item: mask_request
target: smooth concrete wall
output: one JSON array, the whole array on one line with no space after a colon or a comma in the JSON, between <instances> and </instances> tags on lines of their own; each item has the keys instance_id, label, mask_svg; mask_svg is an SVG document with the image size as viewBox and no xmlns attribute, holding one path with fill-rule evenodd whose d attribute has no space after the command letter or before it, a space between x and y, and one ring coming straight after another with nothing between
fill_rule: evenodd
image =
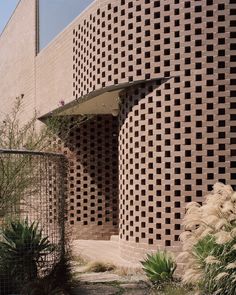
<instances>
[{"instance_id":1,"label":"smooth concrete wall","mask_svg":"<svg viewBox=\"0 0 236 295\"><path fill-rule=\"evenodd\" d=\"M0 118L2 117L11 110L15 97L24 94L24 107L26 115L30 115L35 106L35 42L36 38L35 29L35 1L29 0L21 0L15 12L2 33L0 37Z\"/></svg>"},{"instance_id":2,"label":"smooth concrete wall","mask_svg":"<svg viewBox=\"0 0 236 295\"><path fill-rule=\"evenodd\" d=\"M73 59L72 54L73 50L72 43L72 27L70 26L52 42L37 55L36 60L36 107L40 116L60 106L62 100L66 103L72 101L72 83Z\"/></svg>"}]
</instances>

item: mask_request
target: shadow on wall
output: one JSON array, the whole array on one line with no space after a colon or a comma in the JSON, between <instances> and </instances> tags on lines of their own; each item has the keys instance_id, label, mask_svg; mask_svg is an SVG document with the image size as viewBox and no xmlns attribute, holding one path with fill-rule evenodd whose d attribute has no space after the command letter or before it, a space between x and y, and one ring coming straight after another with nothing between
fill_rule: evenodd
<instances>
[{"instance_id":1,"label":"shadow on wall","mask_svg":"<svg viewBox=\"0 0 236 295\"><path fill-rule=\"evenodd\" d=\"M132 111L134 107L142 102L142 99L147 98L148 95L152 93L152 92L163 84L165 84L172 77L168 78L164 78L160 80L150 81L151 82L147 81L140 85L139 83L136 87L135 85L125 90L121 93L121 103L122 107L121 108L121 112L119 118L119 131L125 122L125 121L128 117L130 112ZM135 100L133 100L132 95L133 95L137 96ZM145 107L146 109L146 104Z\"/></svg>"},{"instance_id":2,"label":"shadow on wall","mask_svg":"<svg viewBox=\"0 0 236 295\"><path fill-rule=\"evenodd\" d=\"M70 151L69 159L70 161L69 184L69 222L74 228L74 237L81 239L110 239L110 235L118 234L118 134L118 125L117 118L110 115L104 115L100 116L96 116L78 126L72 126L66 139L61 136L65 145ZM76 120L76 117L70 117L71 121Z\"/></svg>"}]
</instances>

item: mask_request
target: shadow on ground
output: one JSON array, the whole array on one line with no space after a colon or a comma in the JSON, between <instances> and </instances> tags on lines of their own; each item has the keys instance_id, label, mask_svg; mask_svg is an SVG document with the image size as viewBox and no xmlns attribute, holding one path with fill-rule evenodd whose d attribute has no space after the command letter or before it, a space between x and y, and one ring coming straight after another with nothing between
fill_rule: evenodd
<instances>
[{"instance_id":1,"label":"shadow on ground","mask_svg":"<svg viewBox=\"0 0 236 295\"><path fill-rule=\"evenodd\" d=\"M147 286L139 284L116 284L118 283L110 284L104 284L98 283L100 284L80 284L78 287L74 288L73 295L147 295L151 295L150 291L147 287Z\"/></svg>"}]
</instances>

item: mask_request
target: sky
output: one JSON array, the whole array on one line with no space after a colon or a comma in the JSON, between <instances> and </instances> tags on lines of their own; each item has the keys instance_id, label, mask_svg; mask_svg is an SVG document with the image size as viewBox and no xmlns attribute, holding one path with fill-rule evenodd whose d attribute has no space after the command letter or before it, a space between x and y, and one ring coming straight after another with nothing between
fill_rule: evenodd
<instances>
[{"instance_id":1,"label":"sky","mask_svg":"<svg viewBox=\"0 0 236 295\"><path fill-rule=\"evenodd\" d=\"M17 5L19 1L20 0L0 0L0 33L1 33L9 19Z\"/></svg>"},{"instance_id":2,"label":"sky","mask_svg":"<svg viewBox=\"0 0 236 295\"><path fill-rule=\"evenodd\" d=\"M39 0L39 10L40 36L39 35L40 44L39 46L41 50L77 16L89 5L94 1L92 0ZM0 0L0 33L1 33L13 12L19 1L20 0Z\"/></svg>"},{"instance_id":3,"label":"sky","mask_svg":"<svg viewBox=\"0 0 236 295\"><path fill-rule=\"evenodd\" d=\"M40 31L39 29L40 34L39 38L40 42L40 49L44 48L51 40L71 22L77 16L90 4L94 1L92 0L40 0L39 5L39 9ZM9 0L4 0L7 1Z\"/></svg>"}]
</instances>

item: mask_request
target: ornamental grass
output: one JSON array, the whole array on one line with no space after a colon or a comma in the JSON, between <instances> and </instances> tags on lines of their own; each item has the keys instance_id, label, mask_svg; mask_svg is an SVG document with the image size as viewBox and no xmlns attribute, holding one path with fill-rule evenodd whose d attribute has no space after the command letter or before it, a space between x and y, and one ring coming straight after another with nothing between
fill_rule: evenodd
<instances>
[{"instance_id":1,"label":"ornamental grass","mask_svg":"<svg viewBox=\"0 0 236 295\"><path fill-rule=\"evenodd\" d=\"M236 195L231 186L220 183L216 183L213 188L212 192L206 196L203 206L193 201L187 207L186 214L183 221L184 231L181 235L181 240L183 244L183 250L178 259L184 266L183 282L189 284L195 285L197 287L199 294L230 295L236 294Z\"/></svg>"}]
</instances>

